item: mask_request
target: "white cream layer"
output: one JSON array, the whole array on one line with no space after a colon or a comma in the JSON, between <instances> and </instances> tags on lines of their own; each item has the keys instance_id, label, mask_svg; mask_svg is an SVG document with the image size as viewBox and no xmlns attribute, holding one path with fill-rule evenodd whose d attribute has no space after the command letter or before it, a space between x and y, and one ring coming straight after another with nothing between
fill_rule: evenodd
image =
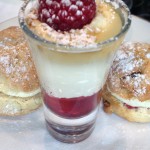
<instances>
[{"instance_id":1,"label":"white cream layer","mask_svg":"<svg viewBox=\"0 0 150 150\"><path fill-rule=\"evenodd\" d=\"M45 106L44 107L44 111L45 117L47 121L56 123L57 124L69 126L77 126L86 124L91 122L95 120L97 115L98 109L98 107L91 113L88 115L84 117L75 119L69 119L63 118L57 115L52 112Z\"/></svg>"},{"instance_id":2,"label":"white cream layer","mask_svg":"<svg viewBox=\"0 0 150 150\"><path fill-rule=\"evenodd\" d=\"M14 90L15 91L11 90L2 90L0 91L7 95L18 97L25 97L23 98L27 97L31 97L34 96L39 93L40 93L40 91L42 90L39 89L29 92L16 91Z\"/></svg>"},{"instance_id":3,"label":"white cream layer","mask_svg":"<svg viewBox=\"0 0 150 150\"><path fill-rule=\"evenodd\" d=\"M107 87L108 91L112 93L111 94L115 97L120 101L134 107L141 107L150 108L150 100L147 100L142 102L137 99L133 98L129 99L125 99L121 97L117 94L113 93L108 87L107 85Z\"/></svg>"}]
</instances>

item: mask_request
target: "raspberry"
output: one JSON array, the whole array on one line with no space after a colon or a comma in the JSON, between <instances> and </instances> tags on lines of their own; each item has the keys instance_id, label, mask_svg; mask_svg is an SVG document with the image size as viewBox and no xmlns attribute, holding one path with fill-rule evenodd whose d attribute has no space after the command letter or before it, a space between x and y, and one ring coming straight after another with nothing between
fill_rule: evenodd
<instances>
[{"instance_id":1,"label":"raspberry","mask_svg":"<svg viewBox=\"0 0 150 150\"><path fill-rule=\"evenodd\" d=\"M39 20L46 23L51 27L56 30L67 31L68 31L71 29L80 29L85 25L90 23L94 17L96 13L96 7L95 0L39 0L39 9L38 7Z\"/></svg>"}]
</instances>

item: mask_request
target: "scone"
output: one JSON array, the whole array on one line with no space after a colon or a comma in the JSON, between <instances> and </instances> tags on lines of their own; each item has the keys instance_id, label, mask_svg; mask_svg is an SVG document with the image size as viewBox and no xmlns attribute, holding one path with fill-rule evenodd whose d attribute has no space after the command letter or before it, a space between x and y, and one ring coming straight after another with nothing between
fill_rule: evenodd
<instances>
[{"instance_id":1,"label":"scone","mask_svg":"<svg viewBox=\"0 0 150 150\"><path fill-rule=\"evenodd\" d=\"M32 60L29 48L26 41L20 28L15 26L13 26L1 31L0 32L0 115L19 115L28 113L38 108L42 103L40 91L39 83L34 64Z\"/></svg>"},{"instance_id":2,"label":"scone","mask_svg":"<svg viewBox=\"0 0 150 150\"><path fill-rule=\"evenodd\" d=\"M130 121L135 122L150 122L150 44L146 43L140 43L136 42L134 43L129 42L122 44L122 45L117 53L117 55L110 70L109 75L103 90L103 101L104 111L108 113L114 113Z\"/></svg>"}]
</instances>

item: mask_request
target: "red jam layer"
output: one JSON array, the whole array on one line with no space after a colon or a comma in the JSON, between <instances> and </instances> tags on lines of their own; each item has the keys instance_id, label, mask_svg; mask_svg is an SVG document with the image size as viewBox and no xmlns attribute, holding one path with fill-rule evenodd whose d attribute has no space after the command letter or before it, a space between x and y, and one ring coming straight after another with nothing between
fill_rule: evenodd
<instances>
[{"instance_id":1,"label":"red jam layer","mask_svg":"<svg viewBox=\"0 0 150 150\"><path fill-rule=\"evenodd\" d=\"M129 109L137 109L138 107L131 106L125 103L123 104Z\"/></svg>"},{"instance_id":2,"label":"red jam layer","mask_svg":"<svg viewBox=\"0 0 150 150\"><path fill-rule=\"evenodd\" d=\"M83 97L85 96L70 98L62 98L54 97L50 95L43 91L44 102L47 107L48 108L56 114L62 116L62 117L71 118L76 118L84 116L88 114L94 110L97 107L100 100L100 92L98 92L90 96Z\"/></svg>"}]
</instances>

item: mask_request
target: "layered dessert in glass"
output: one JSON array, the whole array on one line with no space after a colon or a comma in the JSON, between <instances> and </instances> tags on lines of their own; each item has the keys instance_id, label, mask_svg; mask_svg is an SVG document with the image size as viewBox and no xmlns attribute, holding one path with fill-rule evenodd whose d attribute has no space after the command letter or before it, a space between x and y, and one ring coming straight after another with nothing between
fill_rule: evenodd
<instances>
[{"instance_id":1,"label":"layered dessert in glass","mask_svg":"<svg viewBox=\"0 0 150 150\"><path fill-rule=\"evenodd\" d=\"M43 95L43 103L47 128L54 137L59 140L65 142L73 143L81 141L87 138L92 133L97 115L99 102L101 97L101 90L106 79L108 71L112 63L116 51L123 40L126 33L131 23L129 10L122 1L98 1L91 0L87 1L83 0L42 0L36 1L29 1L25 2L19 13L19 19L20 25L24 32L26 33L27 39L32 50L32 53L40 82Z\"/></svg>"}]
</instances>

